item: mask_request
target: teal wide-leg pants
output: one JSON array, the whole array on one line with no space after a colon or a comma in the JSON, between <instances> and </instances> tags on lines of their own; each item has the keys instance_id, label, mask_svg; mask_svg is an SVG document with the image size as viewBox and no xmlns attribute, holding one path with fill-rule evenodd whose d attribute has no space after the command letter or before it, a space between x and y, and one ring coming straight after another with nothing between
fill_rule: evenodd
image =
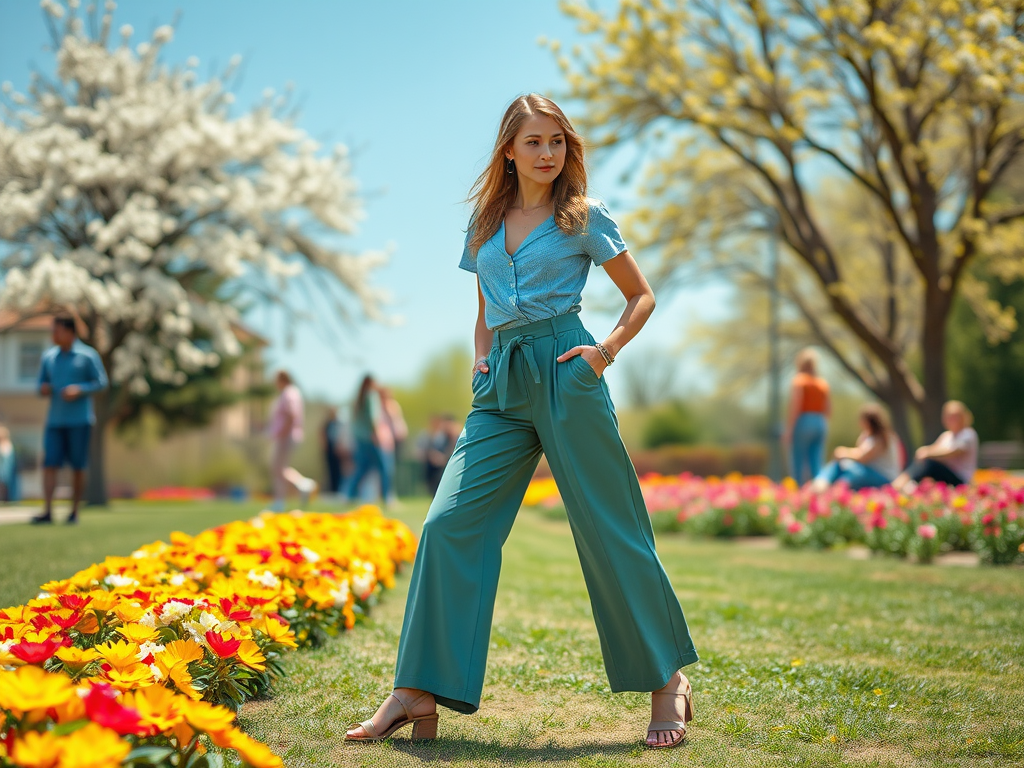
<instances>
[{"instance_id":1,"label":"teal wide-leg pants","mask_svg":"<svg viewBox=\"0 0 1024 768\"><path fill-rule=\"evenodd\" d=\"M477 711L481 695L502 549L542 452L546 455L563 500L589 592L609 682L613 691L654 691L664 686L679 667L698 661L680 605L656 553L653 532L634 468L621 441L607 385L581 356L558 364L556 357L575 346L595 342L574 313L496 333L488 361L490 372L474 374L472 408L424 523L412 574L393 685L431 691L438 703L465 714Z\"/></svg>"}]
</instances>

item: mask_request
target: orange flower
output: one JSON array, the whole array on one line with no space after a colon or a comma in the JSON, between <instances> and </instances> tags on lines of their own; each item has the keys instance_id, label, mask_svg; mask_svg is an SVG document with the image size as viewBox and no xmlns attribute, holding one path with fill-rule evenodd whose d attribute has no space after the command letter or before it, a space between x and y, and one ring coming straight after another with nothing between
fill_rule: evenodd
<instances>
[{"instance_id":1,"label":"orange flower","mask_svg":"<svg viewBox=\"0 0 1024 768\"><path fill-rule=\"evenodd\" d=\"M270 616L266 616L261 626L257 627L270 639L275 642L288 647L294 648L298 648L294 633L288 625Z\"/></svg>"},{"instance_id":2,"label":"orange flower","mask_svg":"<svg viewBox=\"0 0 1024 768\"><path fill-rule=\"evenodd\" d=\"M116 630L129 641L140 645L153 640L159 635L156 629L137 623L126 623Z\"/></svg>"},{"instance_id":3,"label":"orange flower","mask_svg":"<svg viewBox=\"0 0 1024 768\"><path fill-rule=\"evenodd\" d=\"M75 628L83 634L91 635L96 633L100 627L98 619L93 611L90 611L85 613L82 619Z\"/></svg>"},{"instance_id":4,"label":"orange flower","mask_svg":"<svg viewBox=\"0 0 1024 768\"><path fill-rule=\"evenodd\" d=\"M236 728L229 733L229 742L227 746L236 750L242 758L245 763L256 768L283 768L283 761L265 745L251 738Z\"/></svg>"},{"instance_id":5,"label":"orange flower","mask_svg":"<svg viewBox=\"0 0 1024 768\"><path fill-rule=\"evenodd\" d=\"M102 657L95 649L82 649L72 646L60 648L55 654L56 658L62 662L67 670L74 672L78 672L92 662Z\"/></svg>"},{"instance_id":6,"label":"orange flower","mask_svg":"<svg viewBox=\"0 0 1024 768\"><path fill-rule=\"evenodd\" d=\"M155 732L162 733L169 731L184 721L181 704L183 703L182 698L169 689L162 686L154 685L125 693L122 700L123 705L134 709L139 715L141 721L150 726Z\"/></svg>"},{"instance_id":7,"label":"orange flower","mask_svg":"<svg viewBox=\"0 0 1024 768\"><path fill-rule=\"evenodd\" d=\"M146 610L144 607L136 606L128 602L121 602L113 609L116 616L127 624L136 622L145 614Z\"/></svg>"},{"instance_id":8,"label":"orange flower","mask_svg":"<svg viewBox=\"0 0 1024 768\"><path fill-rule=\"evenodd\" d=\"M188 639L173 641L165 645L164 650L156 655L156 660L161 666L165 665L168 669L180 662L187 664L204 658L204 650L197 642Z\"/></svg>"},{"instance_id":9,"label":"orange flower","mask_svg":"<svg viewBox=\"0 0 1024 768\"><path fill-rule=\"evenodd\" d=\"M123 598L115 594L100 590L96 590L89 593L89 597L91 598L90 607L101 612L107 612L112 610L122 602Z\"/></svg>"}]
</instances>

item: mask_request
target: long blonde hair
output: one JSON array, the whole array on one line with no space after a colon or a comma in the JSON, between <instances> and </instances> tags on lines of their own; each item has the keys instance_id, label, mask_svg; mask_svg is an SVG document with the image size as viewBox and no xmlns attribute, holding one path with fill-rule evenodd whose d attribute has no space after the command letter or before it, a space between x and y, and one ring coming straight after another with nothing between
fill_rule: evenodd
<instances>
[{"instance_id":1,"label":"long blonde hair","mask_svg":"<svg viewBox=\"0 0 1024 768\"><path fill-rule=\"evenodd\" d=\"M552 183L552 200L554 204L554 218L558 227L567 234L577 234L585 230L588 221L587 178L582 140L560 108L551 99L533 93L517 97L509 106L502 118L489 165L473 184L468 200L474 205L470 225L472 232L468 247L473 254L498 231L508 209L514 204L518 190L518 172L508 173L505 153L528 117L538 114L550 117L560 126L566 140L566 155L564 167L559 175Z\"/></svg>"}]
</instances>

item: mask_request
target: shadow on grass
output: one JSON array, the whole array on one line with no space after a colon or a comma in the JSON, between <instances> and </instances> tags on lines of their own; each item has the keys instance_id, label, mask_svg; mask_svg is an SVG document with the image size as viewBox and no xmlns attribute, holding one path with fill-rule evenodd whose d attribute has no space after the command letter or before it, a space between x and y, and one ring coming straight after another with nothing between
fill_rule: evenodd
<instances>
[{"instance_id":1,"label":"shadow on grass","mask_svg":"<svg viewBox=\"0 0 1024 768\"><path fill-rule=\"evenodd\" d=\"M432 742L414 742L410 740L397 740L390 742L393 749L426 762L452 762L476 760L488 760L501 763L530 764L537 762L551 762L593 757L616 758L636 757L648 750L643 742L605 743L580 744L571 746L563 746L550 742L544 745L508 744L492 740L483 740L461 737L441 738Z\"/></svg>"}]
</instances>

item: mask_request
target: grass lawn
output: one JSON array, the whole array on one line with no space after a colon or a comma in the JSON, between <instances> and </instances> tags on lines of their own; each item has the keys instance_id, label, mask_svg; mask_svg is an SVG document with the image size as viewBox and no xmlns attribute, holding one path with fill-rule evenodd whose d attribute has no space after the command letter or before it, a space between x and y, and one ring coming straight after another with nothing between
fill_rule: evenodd
<instances>
[{"instance_id":1,"label":"grass lawn","mask_svg":"<svg viewBox=\"0 0 1024 768\"><path fill-rule=\"evenodd\" d=\"M389 690L408 579L404 573L367 623L321 649L292 654L274 699L246 704L240 716L244 728L283 755L287 766L405 766L433 762L469 766L548 764L593 768L619 765L782 766L1020 766L1024 758L1024 569L922 567L886 559L853 560L840 553L777 550L752 545L694 541L672 533L658 536L659 551L680 596L702 661L686 670L694 684L697 715L687 746L655 752L642 748L650 697L608 692L589 603L567 523L528 511L522 513L506 546L482 708L475 716L464 716L442 709L438 742L412 745L407 734L381 745L344 744L342 739L347 723L367 717ZM253 512L253 505L124 505L108 513L88 511L81 528L40 530L19 526L0 527L4 566L0 571L0 605L23 600L42 582L179 529L193 531ZM414 500L396 514L418 530L427 504Z\"/></svg>"}]
</instances>

